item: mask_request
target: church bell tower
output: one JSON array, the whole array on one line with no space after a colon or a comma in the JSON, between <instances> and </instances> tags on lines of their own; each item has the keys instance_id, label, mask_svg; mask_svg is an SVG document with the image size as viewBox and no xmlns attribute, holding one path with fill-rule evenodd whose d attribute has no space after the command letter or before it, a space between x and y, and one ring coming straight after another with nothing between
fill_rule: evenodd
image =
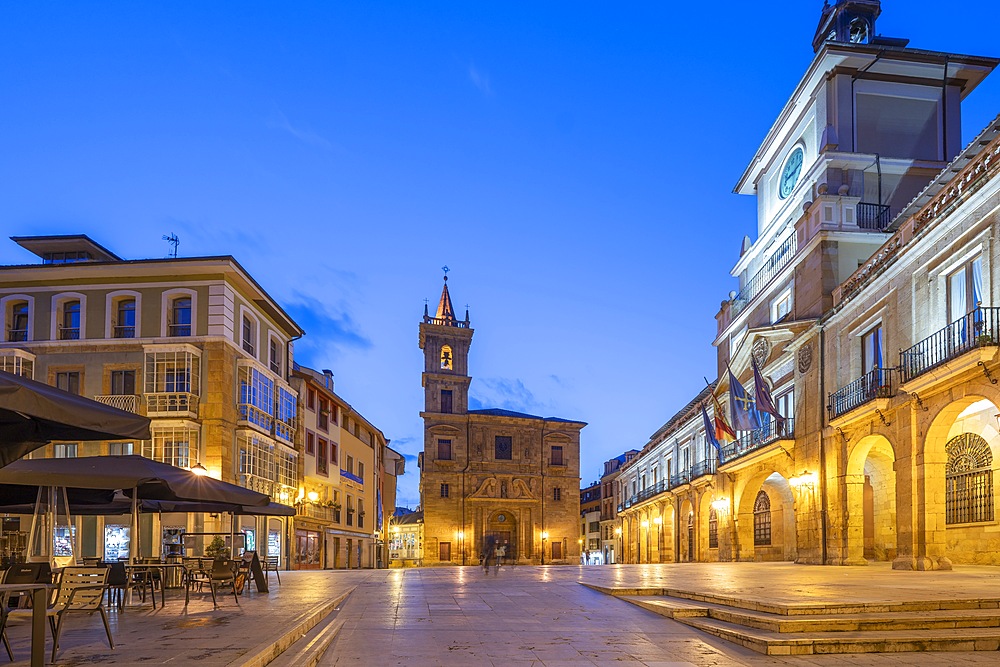
<instances>
[{"instance_id":1,"label":"church bell tower","mask_svg":"<svg viewBox=\"0 0 1000 667\"><path fill-rule=\"evenodd\" d=\"M818 52L825 42L830 41L849 43L868 44L875 36L875 22L881 12L880 0L835 0L833 5L825 1L821 18L813 42L814 52Z\"/></svg>"},{"instance_id":2,"label":"church bell tower","mask_svg":"<svg viewBox=\"0 0 1000 667\"><path fill-rule=\"evenodd\" d=\"M425 365L421 380L425 391L424 413L465 414L468 410L468 393L471 380L468 371L468 356L474 331L470 325L468 310L463 321L456 318L448 286L447 268L445 268L444 285L435 315L431 317L426 306L419 332L419 346L424 351Z\"/></svg>"}]
</instances>

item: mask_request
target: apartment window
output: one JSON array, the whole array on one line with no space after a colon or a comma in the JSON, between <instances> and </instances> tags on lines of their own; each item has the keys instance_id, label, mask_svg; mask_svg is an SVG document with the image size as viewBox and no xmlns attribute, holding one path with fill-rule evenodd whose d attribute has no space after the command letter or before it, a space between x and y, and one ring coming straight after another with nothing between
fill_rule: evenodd
<instances>
[{"instance_id":1,"label":"apartment window","mask_svg":"<svg viewBox=\"0 0 1000 667\"><path fill-rule=\"evenodd\" d=\"M495 460L512 460L512 436L495 436Z\"/></svg>"},{"instance_id":2,"label":"apartment window","mask_svg":"<svg viewBox=\"0 0 1000 667\"><path fill-rule=\"evenodd\" d=\"M338 453L338 447L336 443L330 441L331 456L331 460L332 464L336 466L339 462Z\"/></svg>"},{"instance_id":3,"label":"apartment window","mask_svg":"<svg viewBox=\"0 0 1000 667\"><path fill-rule=\"evenodd\" d=\"M276 388L275 422L274 431L275 436L292 444L295 429L297 410L297 394L279 385Z\"/></svg>"},{"instance_id":4,"label":"apartment window","mask_svg":"<svg viewBox=\"0 0 1000 667\"><path fill-rule=\"evenodd\" d=\"M453 412L453 394L452 390L441 390L441 413L449 414Z\"/></svg>"},{"instance_id":5,"label":"apartment window","mask_svg":"<svg viewBox=\"0 0 1000 667\"><path fill-rule=\"evenodd\" d=\"M315 455L315 435L310 432L306 432L306 453L309 455Z\"/></svg>"},{"instance_id":6,"label":"apartment window","mask_svg":"<svg viewBox=\"0 0 1000 667\"><path fill-rule=\"evenodd\" d=\"M113 329L113 338L136 338L136 300L133 298L126 298L118 301L116 309L116 317Z\"/></svg>"},{"instance_id":7,"label":"apartment window","mask_svg":"<svg viewBox=\"0 0 1000 667\"><path fill-rule=\"evenodd\" d=\"M784 292L772 303L772 323L776 323L786 318L791 313L792 299L792 293L790 289Z\"/></svg>"},{"instance_id":8,"label":"apartment window","mask_svg":"<svg viewBox=\"0 0 1000 667\"><path fill-rule=\"evenodd\" d=\"M53 458L76 458L78 455L78 443L58 443L53 445Z\"/></svg>"},{"instance_id":9,"label":"apartment window","mask_svg":"<svg viewBox=\"0 0 1000 667\"><path fill-rule=\"evenodd\" d=\"M112 395L136 395L136 372L133 370L116 370L110 372L110 387Z\"/></svg>"},{"instance_id":10,"label":"apartment window","mask_svg":"<svg viewBox=\"0 0 1000 667\"><path fill-rule=\"evenodd\" d=\"M364 464L362 461L358 461L357 464L357 476L363 480L364 478Z\"/></svg>"},{"instance_id":11,"label":"apartment window","mask_svg":"<svg viewBox=\"0 0 1000 667\"><path fill-rule=\"evenodd\" d=\"M690 447L684 447L681 452L682 459L683 463L683 472L690 472L691 466Z\"/></svg>"},{"instance_id":12,"label":"apartment window","mask_svg":"<svg viewBox=\"0 0 1000 667\"><path fill-rule=\"evenodd\" d=\"M168 331L168 336L183 337L192 336L192 299L186 296L175 298L171 303L171 316Z\"/></svg>"},{"instance_id":13,"label":"apartment window","mask_svg":"<svg viewBox=\"0 0 1000 667\"><path fill-rule=\"evenodd\" d=\"M274 424L275 402L275 382L263 372L254 366L241 364L238 368L239 388L239 418L270 432Z\"/></svg>"},{"instance_id":14,"label":"apartment window","mask_svg":"<svg viewBox=\"0 0 1000 667\"><path fill-rule=\"evenodd\" d=\"M274 373L280 376L282 373L282 353L278 341L272 338L269 342L269 360L270 370Z\"/></svg>"},{"instance_id":15,"label":"apartment window","mask_svg":"<svg viewBox=\"0 0 1000 667\"><path fill-rule=\"evenodd\" d=\"M954 322L976 309L981 305L983 298L982 271L982 257L976 257L948 276L948 289L949 321Z\"/></svg>"},{"instance_id":16,"label":"apartment window","mask_svg":"<svg viewBox=\"0 0 1000 667\"><path fill-rule=\"evenodd\" d=\"M561 499L561 488L557 487L553 489L553 501L560 501Z\"/></svg>"},{"instance_id":17,"label":"apartment window","mask_svg":"<svg viewBox=\"0 0 1000 667\"><path fill-rule=\"evenodd\" d=\"M347 495L347 526L353 526L354 516L354 504L352 495Z\"/></svg>"},{"instance_id":18,"label":"apartment window","mask_svg":"<svg viewBox=\"0 0 1000 667\"><path fill-rule=\"evenodd\" d=\"M551 465L558 466L564 465L563 454L563 446L551 446Z\"/></svg>"},{"instance_id":19,"label":"apartment window","mask_svg":"<svg viewBox=\"0 0 1000 667\"><path fill-rule=\"evenodd\" d=\"M319 437L317 445L317 456L316 465L317 473L323 475L329 475L328 456L328 444L326 440Z\"/></svg>"},{"instance_id":20,"label":"apartment window","mask_svg":"<svg viewBox=\"0 0 1000 667\"><path fill-rule=\"evenodd\" d=\"M754 505L754 516L753 520L754 530L754 546L770 546L772 538L771 529L771 506L769 496L765 491L761 490L756 497Z\"/></svg>"},{"instance_id":21,"label":"apartment window","mask_svg":"<svg viewBox=\"0 0 1000 667\"><path fill-rule=\"evenodd\" d=\"M309 410L315 411L316 407L316 392L314 389L310 388L307 393L307 406Z\"/></svg>"},{"instance_id":22,"label":"apartment window","mask_svg":"<svg viewBox=\"0 0 1000 667\"><path fill-rule=\"evenodd\" d=\"M256 335L255 324L250 317L244 315L242 318L242 346L245 351L252 356L256 356L255 347L255 343Z\"/></svg>"},{"instance_id":23,"label":"apartment window","mask_svg":"<svg viewBox=\"0 0 1000 667\"><path fill-rule=\"evenodd\" d=\"M330 422L336 426L339 422L339 407L335 404L331 404L330 407L329 414Z\"/></svg>"},{"instance_id":24,"label":"apartment window","mask_svg":"<svg viewBox=\"0 0 1000 667\"><path fill-rule=\"evenodd\" d=\"M81 302L77 300L63 302L61 309L59 336L59 340L75 340L81 337L80 325L81 319Z\"/></svg>"},{"instance_id":25,"label":"apartment window","mask_svg":"<svg viewBox=\"0 0 1000 667\"><path fill-rule=\"evenodd\" d=\"M198 431L196 427L181 425L154 427L152 431L152 440L143 442L142 449L142 456L178 467L189 468L192 464L191 452L197 452L198 444Z\"/></svg>"},{"instance_id":26,"label":"apartment window","mask_svg":"<svg viewBox=\"0 0 1000 667\"><path fill-rule=\"evenodd\" d=\"M714 549L718 548L718 519L716 510L710 507L708 523L708 534L709 548Z\"/></svg>"},{"instance_id":27,"label":"apartment window","mask_svg":"<svg viewBox=\"0 0 1000 667\"><path fill-rule=\"evenodd\" d=\"M879 324L862 335L862 373L866 374L870 372L874 369L883 367L883 332L882 325Z\"/></svg>"},{"instance_id":28,"label":"apartment window","mask_svg":"<svg viewBox=\"0 0 1000 667\"><path fill-rule=\"evenodd\" d=\"M439 561L451 561L451 542L439 542Z\"/></svg>"},{"instance_id":29,"label":"apartment window","mask_svg":"<svg viewBox=\"0 0 1000 667\"><path fill-rule=\"evenodd\" d=\"M330 411L329 404L325 399L319 398L319 412L317 416L317 424L320 429L324 430L328 430L329 426L329 421Z\"/></svg>"},{"instance_id":30,"label":"apartment window","mask_svg":"<svg viewBox=\"0 0 1000 667\"><path fill-rule=\"evenodd\" d=\"M364 502L361 498L358 501L358 516L357 527L362 528L364 527L365 510L364 509Z\"/></svg>"},{"instance_id":31,"label":"apartment window","mask_svg":"<svg viewBox=\"0 0 1000 667\"><path fill-rule=\"evenodd\" d=\"M449 498L449 484L443 483L440 486L440 497L445 498Z\"/></svg>"},{"instance_id":32,"label":"apartment window","mask_svg":"<svg viewBox=\"0 0 1000 667\"><path fill-rule=\"evenodd\" d=\"M109 445L109 455L114 456L123 456L132 455L134 451L134 442L111 442Z\"/></svg>"},{"instance_id":33,"label":"apartment window","mask_svg":"<svg viewBox=\"0 0 1000 667\"><path fill-rule=\"evenodd\" d=\"M186 393L198 395L200 391L200 358L191 352L183 351L173 352L148 352L145 356L144 382L146 394L173 394ZM190 409L187 402L173 400L155 401L149 406L152 411L185 411Z\"/></svg>"},{"instance_id":34,"label":"apartment window","mask_svg":"<svg viewBox=\"0 0 1000 667\"><path fill-rule=\"evenodd\" d=\"M16 302L11 306L9 320L10 323L7 334L7 340L10 342L23 342L28 340L29 307L28 302Z\"/></svg>"},{"instance_id":35,"label":"apartment window","mask_svg":"<svg viewBox=\"0 0 1000 667\"><path fill-rule=\"evenodd\" d=\"M441 460L452 460L452 441L449 439L440 439L437 441L438 451L437 459Z\"/></svg>"},{"instance_id":36,"label":"apartment window","mask_svg":"<svg viewBox=\"0 0 1000 667\"><path fill-rule=\"evenodd\" d=\"M70 372L60 372L56 373L56 387L64 391L79 395L80 393L80 372L76 371Z\"/></svg>"},{"instance_id":37,"label":"apartment window","mask_svg":"<svg viewBox=\"0 0 1000 667\"><path fill-rule=\"evenodd\" d=\"M346 461L346 471L350 474L354 474L354 461L353 456L347 454Z\"/></svg>"},{"instance_id":38,"label":"apartment window","mask_svg":"<svg viewBox=\"0 0 1000 667\"><path fill-rule=\"evenodd\" d=\"M946 524L979 523L992 522L994 515L992 456L989 444L981 436L970 433L963 433L949 441L945 446L948 459L945 471L946 489Z\"/></svg>"}]
</instances>

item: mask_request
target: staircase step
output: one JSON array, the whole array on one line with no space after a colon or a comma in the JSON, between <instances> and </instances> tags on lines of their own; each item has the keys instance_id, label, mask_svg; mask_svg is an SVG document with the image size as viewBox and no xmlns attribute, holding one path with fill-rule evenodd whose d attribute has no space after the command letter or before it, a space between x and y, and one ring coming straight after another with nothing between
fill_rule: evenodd
<instances>
[{"instance_id":1,"label":"staircase step","mask_svg":"<svg viewBox=\"0 0 1000 667\"><path fill-rule=\"evenodd\" d=\"M1000 630L993 628L967 628L958 633L948 629L865 632L829 632L799 633L791 635L748 627L708 617L678 617L676 621L763 654L772 655L800 655L823 654L945 651L1000 651Z\"/></svg>"},{"instance_id":2,"label":"staircase step","mask_svg":"<svg viewBox=\"0 0 1000 667\"><path fill-rule=\"evenodd\" d=\"M704 617L709 615L709 609L705 605L674 598L635 596L622 596L624 600L658 614L669 618L688 617Z\"/></svg>"}]
</instances>

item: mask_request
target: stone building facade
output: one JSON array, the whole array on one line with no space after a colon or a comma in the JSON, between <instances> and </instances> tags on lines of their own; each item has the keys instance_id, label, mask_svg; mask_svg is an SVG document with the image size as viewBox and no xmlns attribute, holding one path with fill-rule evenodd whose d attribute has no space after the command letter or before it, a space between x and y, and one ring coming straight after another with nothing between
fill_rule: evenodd
<instances>
[{"instance_id":1,"label":"stone building facade","mask_svg":"<svg viewBox=\"0 0 1000 667\"><path fill-rule=\"evenodd\" d=\"M689 469L686 480L651 482L667 432L705 432L700 408L680 412L619 473L624 546L629 561L684 560L687 552L695 560L774 560L851 565L882 559L901 569L949 569L954 562L996 563L997 528L993 478L999 443L995 360L1000 339L993 303L998 289L996 238L1000 198L1000 126L996 121L962 150L960 138L961 103L1000 62L996 59L911 49L906 40L874 37L879 1L838 2L824 9L814 43L817 56L737 186L736 192L758 197L758 239L745 241L733 274L741 283L717 314L718 395L724 405L729 395L728 368L753 391L751 359L759 366L783 419L761 415L763 425L724 445L718 454L696 445L697 456L716 460L714 471ZM652 527L657 517L667 529L661 553Z\"/></svg>"},{"instance_id":2,"label":"stone building facade","mask_svg":"<svg viewBox=\"0 0 1000 667\"><path fill-rule=\"evenodd\" d=\"M580 558L579 529L580 505L580 432L586 423L556 418L544 418L502 409L469 410L469 352L473 334L467 312L464 320L456 319L446 280L435 316L426 311L419 329L419 344L424 353L422 380L425 395L423 452L419 456L421 505L423 512L423 563L427 565L475 565L489 545L505 545L507 558L523 563L578 563Z\"/></svg>"}]
</instances>

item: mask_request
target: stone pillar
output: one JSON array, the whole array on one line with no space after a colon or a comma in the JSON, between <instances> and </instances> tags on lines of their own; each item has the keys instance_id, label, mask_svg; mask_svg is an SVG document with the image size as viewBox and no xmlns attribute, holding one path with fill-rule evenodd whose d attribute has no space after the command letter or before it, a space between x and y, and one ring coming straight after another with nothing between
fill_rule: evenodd
<instances>
[{"instance_id":1,"label":"stone pillar","mask_svg":"<svg viewBox=\"0 0 1000 667\"><path fill-rule=\"evenodd\" d=\"M845 475L843 479L846 490L846 553L843 565L867 565L868 563L864 556L864 485L865 479L864 474L858 475Z\"/></svg>"}]
</instances>

